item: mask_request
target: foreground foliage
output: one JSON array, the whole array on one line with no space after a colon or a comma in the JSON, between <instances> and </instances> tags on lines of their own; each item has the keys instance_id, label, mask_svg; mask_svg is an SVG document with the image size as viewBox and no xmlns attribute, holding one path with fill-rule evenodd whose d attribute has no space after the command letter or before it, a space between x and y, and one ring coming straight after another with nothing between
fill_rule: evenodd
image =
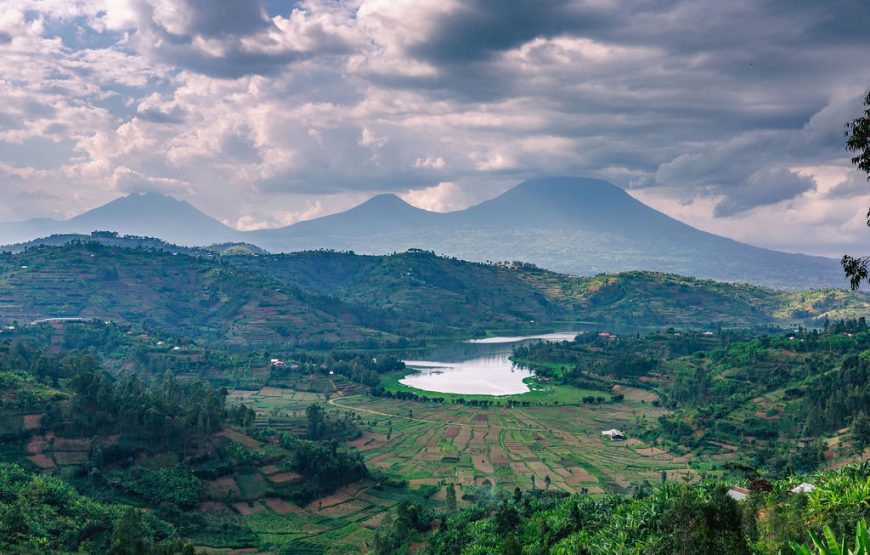
<instances>
[{"instance_id":1,"label":"foreground foliage","mask_svg":"<svg viewBox=\"0 0 870 555\"><path fill-rule=\"evenodd\" d=\"M456 514L446 516L429 541L428 553L442 555L505 553L549 553L555 555L594 553L647 554L750 554L771 555L788 551L808 542L821 547L820 537L826 536L828 545L843 545L829 538L851 534L870 512L867 484L870 479L870 466L864 464L810 477L816 488L807 494L795 494L790 491L803 477L792 477L752 491L746 500L738 502L727 495L727 485L707 481L698 485L668 484L634 498L575 496L539 491L512 494L483 492L472 506ZM380 554L404 552L407 543L383 541L377 546ZM396 539L411 530L408 523L398 519L384 537ZM824 553L847 553L830 549ZM863 536L859 527L859 546Z\"/></svg>"},{"instance_id":2,"label":"foreground foliage","mask_svg":"<svg viewBox=\"0 0 870 555\"><path fill-rule=\"evenodd\" d=\"M0 463L0 548L6 553L70 553L74 552L159 554L192 553L192 548L183 544L178 538L174 527L146 512L115 504L103 504L82 495L60 479L51 476L35 475L14 464Z\"/></svg>"}]
</instances>

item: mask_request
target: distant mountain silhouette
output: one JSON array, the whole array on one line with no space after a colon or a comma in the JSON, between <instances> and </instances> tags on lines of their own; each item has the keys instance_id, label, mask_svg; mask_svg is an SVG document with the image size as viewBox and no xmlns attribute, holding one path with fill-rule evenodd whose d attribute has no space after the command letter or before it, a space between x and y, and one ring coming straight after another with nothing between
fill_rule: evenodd
<instances>
[{"instance_id":1,"label":"distant mountain silhouette","mask_svg":"<svg viewBox=\"0 0 870 555\"><path fill-rule=\"evenodd\" d=\"M393 196L379 197L346 212L276 230L263 231L249 241L269 250L285 252L316 248L331 248L373 254L421 248L469 260L486 261L516 260L530 262L552 270L582 275L640 269L666 272L727 281L741 281L782 288L843 287L845 283L837 261L828 258L786 253L755 247L693 228L644 204L609 182L592 178L560 177L529 180L493 199L461 211L439 214L419 210Z\"/></svg>"},{"instance_id":2,"label":"distant mountain silhouette","mask_svg":"<svg viewBox=\"0 0 870 555\"><path fill-rule=\"evenodd\" d=\"M226 241L244 241L278 253L323 248L377 254L420 248L473 261L525 261L556 271L582 275L637 270L659 271L726 281L738 281L783 288L843 287L845 283L837 261L828 258L786 253L751 246L693 228L640 202L618 187L603 180L573 177L560 177L529 180L493 199L467 209L449 213L433 213L413 207L394 195L380 195L347 211L275 229L237 233L185 203L160 195L130 195L65 222L47 221L0 225L0 242L22 241L50 233L88 232L98 229L153 236L178 244L204 245Z\"/></svg>"},{"instance_id":3,"label":"distant mountain silhouette","mask_svg":"<svg viewBox=\"0 0 870 555\"><path fill-rule=\"evenodd\" d=\"M157 237L166 241L183 245L206 245L237 240L241 234L203 213L185 201L181 201L167 195L152 193L134 193L127 196L116 199L104 205L67 220L35 220L0 224L0 242L7 244L24 241L49 234L88 233L96 230L117 232L122 234Z\"/></svg>"},{"instance_id":4,"label":"distant mountain silhouette","mask_svg":"<svg viewBox=\"0 0 870 555\"><path fill-rule=\"evenodd\" d=\"M358 237L360 233L366 234L392 232L400 232L421 225L434 225L441 215L414 207L392 194L378 195L347 211L297 223L283 228L251 231L249 241L258 244L280 245L290 238L291 244L300 241L308 246L303 248L324 248L330 245L321 245L322 239L327 238L334 242L342 242L344 237Z\"/></svg>"},{"instance_id":5,"label":"distant mountain silhouette","mask_svg":"<svg viewBox=\"0 0 870 555\"><path fill-rule=\"evenodd\" d=\"M594 230L617 230L621 233L637 230L673 233L692 228L650 208L632 197L621 188L602 180L586 178L547 178L527 181L495 198L464 210L447 214L447 218L454 223L488 227L510 227L515 226L549 228L580 228Z\"/></svg>"}]
</instances>

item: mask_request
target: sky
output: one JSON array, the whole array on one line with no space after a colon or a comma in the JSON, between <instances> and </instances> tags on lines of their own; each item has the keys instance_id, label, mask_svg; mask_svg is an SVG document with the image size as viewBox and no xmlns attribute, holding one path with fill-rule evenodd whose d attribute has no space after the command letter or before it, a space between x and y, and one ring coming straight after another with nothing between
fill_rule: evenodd
<instances>
[{"instance_id":1,"label":"sky","mask_svg":"<svg viewBox=\"0 0 870 555\"><path fill-rule=\"evenodd\" d=\"M870 3L862 0L587 0L354 0L309 0L2 0L0 22L0 222L42 217L67 218L131 192L162 192L186 200L230 226L243 230L280 226L350 208L377 193L392 192L418 207L438 211L457 210L490 198L529 178L552 174L607 178L640 200L696 227L754 244L788 251L839 256L848 249L870 248L870 231L863 222L870 199L870 182L849 164L843 125L860 114L870 79Z\"/></svg>"}]
</instances>

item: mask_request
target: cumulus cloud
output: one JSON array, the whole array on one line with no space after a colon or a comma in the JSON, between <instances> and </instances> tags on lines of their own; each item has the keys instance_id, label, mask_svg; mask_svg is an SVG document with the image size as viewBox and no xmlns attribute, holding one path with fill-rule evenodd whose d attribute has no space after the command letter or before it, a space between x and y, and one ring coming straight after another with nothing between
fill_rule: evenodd
<instances>
[{"instance_id":1,"label":"cumulus cloud","mask_svg":"<svg viewBox=\"0 0 870 555\"><path fill-rule=\"evenodd\" d=\"M548 0L532 3L515 0L304 0L283 3L254 0L7 0L0 19L0 165L8 190L40 190L68 201L24 201L10 194L0 217L82 211L127 190L158 190L197 196L197 204L226 222L246 228L276 225L333 211L372 194L390 191L435 210L460 208L537 174L602 176L655 200L675 214L702 214L718 232L736 234L747 228L746 218L760 218L783 206L839 229L837 237L851 236L846 198L861 199L860 182L826 180L820 167L850 168L842 149L844 123L856 114L867 83L854 70L866 62L870 6L860 2L741 2L640 0L631 5L595 0ZM304 194L303 209L293 199Z\"/></svg>"},{"instance_id":2,"label":"cumulus cloud","mask_svg":"<svg viewBox=\"0 0 870 555\"><path fill-rule=\"evenodd\" d=\"M446 163L444 159L440 157L431 157L417 158L414 163L414 167L420 169L441 169L445 167Z\"/></svg>"},{"instance_id":3,"label":"cumulus cloud","mask_svg":"<svg viewBox=\"0 0 870 555\"><path fill-rule=\"evenodd\" d=\"M454 182L443 182L433 186L409 191L401 195L402 199L416 207L435 212L446 212L455 211L467 207L469 203L474 201L467 191Z\"/></svg>"},{"instance_id":4,"label":"cumulus cloud","mask_svg":"<svg viewBox=\"0 0 870 555\"><path fill-rule=\"evenodd\" d=\"M123 193L141 193L186 194L191 192L188 183L177 179L163 177L147 176L125 167L117 167L113 173L113 182L116 190Z\"/></svg>"}]
</instances>

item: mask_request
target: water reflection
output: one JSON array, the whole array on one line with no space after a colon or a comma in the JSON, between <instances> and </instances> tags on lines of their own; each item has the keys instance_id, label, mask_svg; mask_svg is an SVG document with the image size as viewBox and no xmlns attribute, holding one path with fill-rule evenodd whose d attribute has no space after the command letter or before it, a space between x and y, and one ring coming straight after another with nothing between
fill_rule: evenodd
<instances>
[{"instance_id":1,"label":"water reflection","mask_svg":"<svg viewBox=\"0 0 870 555\"><path fill-rule=\"evenodd\" d=\"M552 341L573 340L577 332L563 332L533 336L496 337L453 343L437 349L429 354L428 360L408 360L404 361L409 368L417 371L399 380L402 384L426 391L446 393L467 394L502 395L517 394L528 392L530 387L523 381L534 375L530 370L514 365L509 359L515 346L537 341Z\"/></svg>"}]
</instances>

